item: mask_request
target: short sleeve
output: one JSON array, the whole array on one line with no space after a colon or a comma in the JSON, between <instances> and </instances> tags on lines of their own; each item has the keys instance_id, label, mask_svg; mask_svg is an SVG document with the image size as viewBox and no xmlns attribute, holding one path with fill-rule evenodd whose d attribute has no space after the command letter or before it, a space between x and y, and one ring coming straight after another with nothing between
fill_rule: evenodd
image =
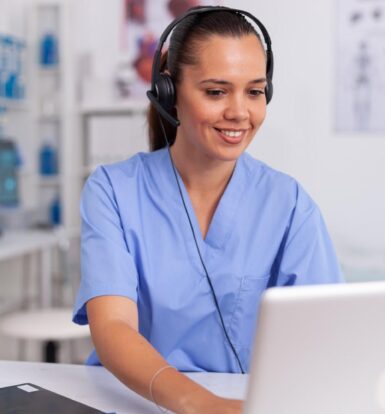
<instances>
[{"instance_id":1,"label":"short sleeve","mask_svg":"<svg viewBox=\"0 0 385 414\"><path fill-rule=\"evenodd\" d=\"M79 324L87 324L86 303L92 298L105 295L112 295L125 296L137 302L138 276L136 266L127 246L118 206L110 179L104 167L99 167L88 179L82 193L80 210L82 222L81 237L81 281L74 308L73 321Z\"/></svg>"},{"instance_id":2,"label":"short sleeve","mask_svg":"<svg viewBox=\"0 0 385 414\"><path fill-rule=\"evenodd\" d=\"M289 225L276 260L275 267L275 285L281 286L335 283L343 282L343 278L340 266L338 262L334 248L321 213L318 207L307 193L297 183L297 194L296 205L292 213Z\"/></svg>"}]
</instances>

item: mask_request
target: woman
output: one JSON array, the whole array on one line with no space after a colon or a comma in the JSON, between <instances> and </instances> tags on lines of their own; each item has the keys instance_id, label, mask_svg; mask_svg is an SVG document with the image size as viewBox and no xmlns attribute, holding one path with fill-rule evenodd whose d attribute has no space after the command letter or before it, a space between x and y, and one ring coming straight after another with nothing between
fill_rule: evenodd
<instances>
[{"instance_id":1,"label":"woman","mask_svg":"<svg viewBox=\"0 0 385 414\"><path fill-rule=\"evenodd\" d=\"M245 372L248 368L260 297L264 289L271 286L339 282L341 277L334 251L318 208L296 181L246 154L245 150L263 122L266 114L267 71L265 50L253 26L239 12L215 9L202 13L194 13L183 19L175 28L171 37L168 57L163 56L162 70L171 77L176 89L176 101L171 113L181 121L178 129L158 118L154 108L150 111L149 126L152 152L135 156L121 163L98 168L88 180L82 198L83 237L82 242L82 281L75 309L74 322L89 323L96 350L87 362L105 366L130 388L160 405L178 413L241 413L241 402L217 397L188 379L180 371ZM171 146L169 154L162 131L164 126Z\"/></svg>"}]
</instances>

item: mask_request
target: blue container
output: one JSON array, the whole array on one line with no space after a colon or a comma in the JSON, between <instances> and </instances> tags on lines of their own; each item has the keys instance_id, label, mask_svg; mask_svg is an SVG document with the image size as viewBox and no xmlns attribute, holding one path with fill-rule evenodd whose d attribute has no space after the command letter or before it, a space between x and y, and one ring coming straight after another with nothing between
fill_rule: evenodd
<instances>
[{"instance_id":1,"label":"blue container","mask_svg":"<svg viewBox=\"0 0 385 414\"><path fill-rule=\"evenodd\" d=\"M39 159L39 166L40 174L44 176L49 176L58 174L58 167L57 154L56 150L52 145L48 144L44 144L40 150Z\"/></svg>"},{"instance_id":2,"label":"blue container","mask_svg":"<svg viewBox=\"0 0 385 414\"><path fill-rule=\"evenodd\" d=\"M17 96L17 77L15 73L10 73L10 74L5 85L5 96L10 99L15 99Z\"/></svg>"},{"instance_id":3,"label":"blue container","mask_svg":"<svg viewBox=\"0 0 385 414\"><path fill-rule=\"evenodd\" d=\"M5 86L6 70L6 66L5 37L1 35L0 36L0 97L4 98L5 96Z\"/></svg>"},{"instance_id":4,"label":"blue container","mask_svg":"<svg viewBox=\"0 0 385 414\"><path fill-rule=\"evenodd\" d=\"M16 79L15 96L17 99L21 99L25 98L25 73L24 75L25 67L25 59L24 55L25 51L25 43L17 39L16 44L16 60L15 64L16 72Z\"/></svg>"},{"instance_id":5,"label":"blue container","mask_svg":"<svg viewBox=\"0 0 385 414\"><path fill-rule=\"evenodd\" d=\"M61 207L60 198L57 196L53 201L50 207L50 220L52 225L55 226L60 225L61 223Z\"/></svg>"},{"instance_id":6,"label":"blue container","mask_svg":"<svg viewBox=\"0 0 385 414\"><path fill-rule=\"evenodd\" d=\"M5 36L4 39L5 67L4 80L3 78L4 88L4 96L9 99L12 99L14 96L15 74L14 67L14 44L12 36Z\"/></svg>"},{"instance_id":7,"label":"blue container","mask_svg":"<svg viewBox=\"0 0 385 414\"><path fill-rule=\"evenodd\" d=\"M52 33L47 33L41 38L40 53L40 62L42 66L49 66L49 67L57 65L59 61L58 46L58 41L56 36Z\"/></svg>"},{"instance_id":8,"label":"blue container","mask_svg":"<svg viewBox=\"0 0 385 414\"><path fill-rule=\"evenodd\" d=\"M0 206L13 207L19 205L18 179L17 172L18 156L16 147L12 141L8 140L0 139Z\"/></svg>"},{"instance_id":9,"label":"blue container","mask_svg":"<svg viewBox=\"0 0 385 414\"><path fill-rule=\"evenodd\" d=\"M25 95L24 72L24 53L25 45L21 40L11 36L0 36L0 97L8 99L22 99Z\"/></svg>"}]
</instances>

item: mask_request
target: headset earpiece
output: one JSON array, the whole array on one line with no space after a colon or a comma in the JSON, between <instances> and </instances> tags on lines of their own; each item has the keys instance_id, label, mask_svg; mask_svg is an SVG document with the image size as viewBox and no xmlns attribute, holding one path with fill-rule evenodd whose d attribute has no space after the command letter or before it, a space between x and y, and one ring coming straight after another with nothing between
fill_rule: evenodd
<instances>
[{"instance_id":1,"label":"headset earpiece","mask_svg":"<svg viewBox=\"0 0 385 414\"><path fill-rule=\"evenodd\" d=\"M158 79L155 83L155 88L157 99L160 105L168 112L169 112L174 108L176 101L174 84L172 80L171 76L165 73L160 73Z\"/></svg>"}]
</instances>

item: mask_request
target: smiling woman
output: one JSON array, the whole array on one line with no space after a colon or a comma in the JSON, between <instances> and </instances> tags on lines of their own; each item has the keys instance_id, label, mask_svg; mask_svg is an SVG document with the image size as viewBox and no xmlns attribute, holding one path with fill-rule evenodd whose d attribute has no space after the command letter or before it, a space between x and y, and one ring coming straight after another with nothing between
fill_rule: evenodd
<instances>
[{"instance_id":1,"label":"smiling woman","mask_svg":"<svg viewBox=\"0 0 385 414\"><path fill-rule=\"evenodd\" d=\"M150 153L140 153L123 162L98 168L87 181L82 195L82 279L74 314L74 321L81 324L89 323L96 350L88 360L88 364L103 364L131 389L176 413L241 413L242 402L218 397L194 383L180 372L186 371L247 372L261 296L266 287L340 282L342 278L333 247L317 205L294 179L251 157L245 151L265 119L267 103L272 99L273 58L269 35L261 22L247 12L221 7L194 8L170 25L161 36L153 65L151 90L147 94L151 101L149 116ZM162 53L163 44L172 31L168 52ZM246 16L262 31L264 43Z\"/></svg>"}]
</instances>

